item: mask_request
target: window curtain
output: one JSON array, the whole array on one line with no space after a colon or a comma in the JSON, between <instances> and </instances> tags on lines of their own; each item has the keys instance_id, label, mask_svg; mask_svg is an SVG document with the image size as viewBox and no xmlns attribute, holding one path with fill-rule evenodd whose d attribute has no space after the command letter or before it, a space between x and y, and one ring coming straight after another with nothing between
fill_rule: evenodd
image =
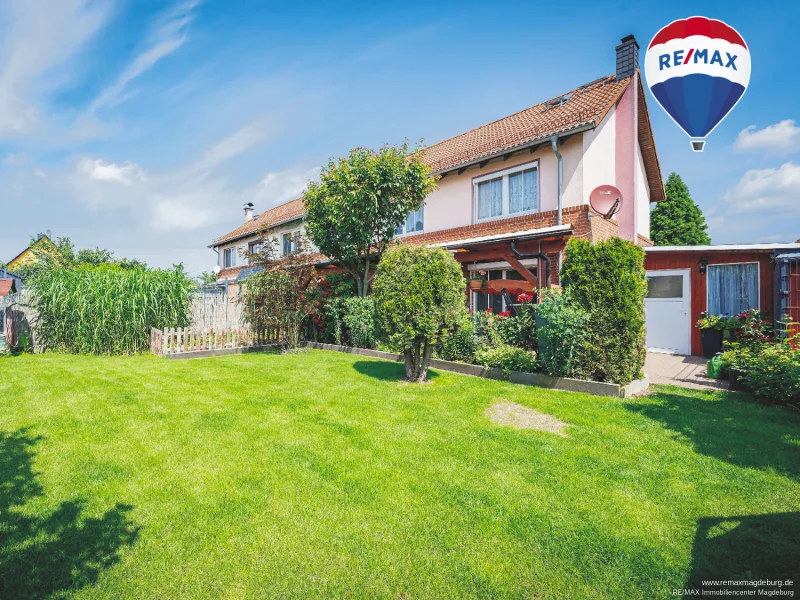
<instances>
[{"instance_id":1,"label":"window curtain","mask_svg":"<svg viewBox=\"0 0 800 600\"><path fill-rule=\"evenodd\" d=\"M509 212L514 213L532 211L538 209L538 176L536 168L523 171L511 174L508 179L509 183Z\"/></svg>"},{"instance_id":2,"label":"window curtain","mask_svg":"<svg viewBox=\"0 0 800 600\"><path fill-rule=\"evenodd\" d=\"M524 211L538 210L538 169L531 169L523 172L523 188L524 190L522 207Z\"/></svg>"},{"instance_id":3,"label":"window curtain","mask_svg":"<svg viewBox=\"0 0 800 600\"><path fill-rule=\"evenodd\" d=\"M715 315L726 316L732 316L759 306L758 264L753 263L749 264L709 265L707 272L708 300L708 312Z\"/></svg>"},{"instance_id":4,"label":"window curtain","mask_svg":"<svg viewBox=\"0 0 800 600\"><path fill-rule=\"evenodd\" d=\"M478 218L483 219L502 215L503 182L501 177L496 179L484 182L478 184Z\"/></svg>"}]
</instances>

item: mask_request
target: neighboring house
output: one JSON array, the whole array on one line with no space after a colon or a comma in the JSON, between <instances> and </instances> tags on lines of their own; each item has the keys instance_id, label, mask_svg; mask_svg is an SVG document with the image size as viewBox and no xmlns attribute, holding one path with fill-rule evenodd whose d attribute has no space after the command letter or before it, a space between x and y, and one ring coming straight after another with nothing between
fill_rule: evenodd
<instances>
[{"instance_id":1,"label":"neighboring house","mask_svg":"<svg viewBox=\"0 0 800 600\"><path fill-rule=\"evenodd\" d=\"M13 258L6 264L6 268L10 271L15 271L25 266L38 262L38 258L34 250L37 245L42 246L49 245L55 248L55 246L52 242L51 237L52 233L48 230L45 234L39 233L34 241Z\"/></svg>"},{"instance_id":2,"label":"neighboring house","mask_svg":"<svg viewBox=\"0 0 800 600\"><path fill-rule=\"evenodd\" d=\"M774 316L776 320L800 322L800 243L754 244L703 246L666 246L645 248L648 280L648 295L645 301L647 317L647 347L652 351L680 354L703 355L700 333L695 324L704 310L714 315L731 316L754 308Z\"/></svg>"},{"instance_id":3,"label":"neighboring house","mask_svg":"<svg viewBox=\"0 0 800 600\"><path fill-rule=\"evenodd\" d=\"M616 49L617 73L595 80L552 99L423 149L422 158L440 178L437 188L397 232L404 243L444 247L452 251L467 273L475 269L488 270L490 279L511 279L518 282L508 289L525 289L557 283L561 252L571 236L595 240L618 236L649 246L649 203L666 199L646 101L639 74L638 43L628 35ZM219 279L233 284L248 265L243 253L266 233L269 238L304 231L302 201L297 199L253 217L251 204L245 206L245 224L210 244L219 255ZM592 213L589 206L589 192L601 184L617 185L625 198L620 211L610 221ZM499 295L472 292L470 302L473 308L505 310L505 300Z\"/></svg>"}]
</instances>

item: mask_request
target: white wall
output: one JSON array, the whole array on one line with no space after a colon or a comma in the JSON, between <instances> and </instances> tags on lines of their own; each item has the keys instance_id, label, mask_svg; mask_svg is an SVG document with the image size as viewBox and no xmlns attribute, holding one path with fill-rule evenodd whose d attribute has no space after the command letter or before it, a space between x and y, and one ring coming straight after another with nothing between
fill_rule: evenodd
<instances>
[{"instance_id":1,"label":"white wall","mask_svg":"<svg viewBox=\"0 0 800 600\"><path fill-rule=\"evenodd\" d=\"M455 171L439 181L437 190L428 196L424 209L424 232L429 232L474 224L473 207L473 179L488 174L534 161L539 162L540 211L557 210L557 197L558 181L557 160L549 143L532 154L526 150L517 153L506 161L495 159L482 168L477 165L471 167L459 176ZM563 207L578 205L585 202L583 198L582 146L581 133L570 138L559 148L563 159L563 179L562 202Z\"/></svg>"},{"instance_id":2,"label":"white wall","mask_svg":"<svg viewBox=\"0 0 800 600\"><path fill-rule=\"evenodd\" d=\"M261 238L264 234L257 234L221 245L217 249L219 252L219 263L220 268L225 268L224 263L224 249L236 248L236 267L247 266L248 260L246 255L249 243ZM266 236L267 239L274 240L279 244L283 233L293 233L299 231L305 236L305 224L295 221L283 225L269 232Z\"/></svg>"}]
</instances>

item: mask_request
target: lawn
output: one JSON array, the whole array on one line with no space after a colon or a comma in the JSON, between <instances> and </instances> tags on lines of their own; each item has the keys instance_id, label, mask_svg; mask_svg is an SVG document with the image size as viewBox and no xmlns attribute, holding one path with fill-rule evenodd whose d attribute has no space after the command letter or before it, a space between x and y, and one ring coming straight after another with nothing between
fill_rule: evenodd
<instances>
[{"instance_id":1,"label":"lawn","mask_svg":"<svg viewBox=\"0 0 800 600\"><path fill-rule=\"evenodd\" d=\"M661 388L649 397L624 401L439 373L426 385L404 385L402 365L331 352L294 355L257 354L175 362L148 356L115 358L48 355L0 358L0 599L37 598L663 598L705 576L800 578L800 415L781 408L761 406L736 395ZM494 403L514 401L568 422L567 435L497 426L484 413Z\"/></svg>"}]
</instances>

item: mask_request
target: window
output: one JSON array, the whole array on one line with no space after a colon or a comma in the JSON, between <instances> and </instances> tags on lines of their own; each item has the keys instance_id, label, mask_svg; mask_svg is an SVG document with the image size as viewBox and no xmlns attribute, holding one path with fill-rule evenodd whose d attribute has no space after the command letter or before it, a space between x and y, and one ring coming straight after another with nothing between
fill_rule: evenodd
<instances>
[{"instance_id":1,"label":"window","mask_svg":"<svg viewBox=\"0 0 800 600\"><path fill-rule=\"evenodd\" d=\"M281 239L281 248L283 256L287 256L293 252L297 251L298 247L298 239L301 234L301 231L295 231L282 234Z\"/></svg>"},{"instance_id":2,"label":"window","mask_svg":"<svg viewBox=\"0 0 800 600\"><path fill-rule=\"evenodd\" d=\"M681 299L683 296L683 275L663 275L661 276L648 276L647 280L648 284L648 288L647 299Z\"/></svg>"},{"instance_id":3,"label":"window","mask_svg":"<svg viewBox=\"0 0 800 600\"><path fill-rule=\"evenodd\" d=\"M263 248L262 242L258 241L253 241L255 242L250 242L248 246L248 250L249 254L257 254L261 252Z\"/></svg>"},{"instance_id":4,"label":"window","mask_svg":"<svg viewBox=\"0 0 800 600\"><path fill-rule=\"evenodd\" d=\"M503 312L510 309L501 295L496 293L488 293L481 291L472 291L472 307L474 311L484 311L491 307L493 313ZM525 281L523 276L515 270L511 269L494 269L486 271L488 280L492 281L502 279L510 281L505 287L511 291L519 287L512 282L515 281ZM537 275L537 267L525 265L535 277ZM509 293L512 303L517 305L517 294Z\"/></svg>"},{"instance_id":5,"label":"window","mask_svg":"<svg viewBox=\"0 0 800 600\"><path fill-rule=\"evenodd\" d=\"M477 221L501 217L507 215L523 214L538 211L539 207L538 188L538 163L528 164L523 165L474 179L474 192L476 208L476 217Z\"/></svg>"},{"instance_id":6,"label":"window","mask_svg":"<svg viewBox=\"0 0 800 600\"><path fill-rule=\"evenodd\" d=\"M759 275L757 263L744 263L740 264L709 265L707 269L708 313L723 316L732 316L753 308L759 308Z\"/></svg>"},{"instance_id":7,"label":"window","mask_svg":"<svg viewBox=\"0 0 800 600\"><path fill-rule=\"evenodd\" d=\"M223 264L224 268L230 268L236 266L236 248L228 248L223 251Z\"/></svg>"},{"instance_id":8,"label":"window","mask_svg":"<svg viewBox=\"0 0 800 600\"><path fill-rule=\"evenodd\" d=\"M405 223L399 226L395 231L395 235L402 235L410 233L421 232L423 231L423 209L421 206L419 209L411 212L407 218Z\"/></svg>"}]
</instances>

